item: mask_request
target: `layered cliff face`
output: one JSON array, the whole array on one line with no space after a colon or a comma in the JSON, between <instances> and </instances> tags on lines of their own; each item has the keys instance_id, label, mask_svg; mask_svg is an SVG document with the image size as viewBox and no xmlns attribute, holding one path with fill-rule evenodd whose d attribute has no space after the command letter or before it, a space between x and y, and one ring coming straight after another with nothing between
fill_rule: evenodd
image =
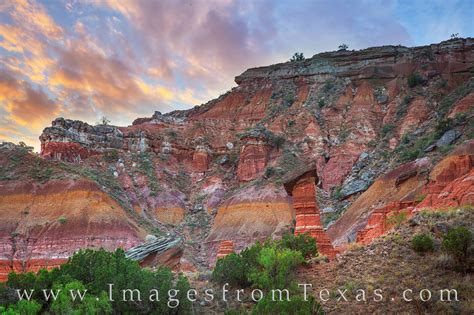
<instances>
[{"instance_id":1,"label":"layered cliff face","mask_svg":"<svg viewBox=\"0 0 474 315\"><path fill-rule=\"evenodd\" d=\"M44 184L16 182L0 185L0 224L2 228L0 234L0 265L0 279L4 281L10 271L22 272L29 271L35 272L42 268L50 269L64 262L75 252L82 248L104 248L110 250L121 248L127 249L141 242L145 232L129 218L119 204L106 194L100 190L96 184L88 181L54 180Z\"/></svg>"},{"instance_id":2,"label":"layered cliff face","mask_svg":"<svg viewBox=\"0 0 474 315\"><path fill-rule=\"evenodd\" d=\"M413 190L397 201L389 202L385 206L376 209L371 213L365 228L357 232L357 242L368 244L376 238L384 234L391 228L393 228L397 220L396 217L398 214L400 220L410 216L417 212L428 209L447 210L455 207L459 207L474 204L474 141L470 141L454 150L451 154L441 161L430 171L428 183L422 187L421 192L417 189Z\"/></svg>"},{"instance_id":3,"label":"layered cliff face","mask_svg":"<svg viewBox=\"0 0 474 315\"><path fill-rule=\"evenodd\" d=\"M41 166L23 170L23 160L14 161L5 150L0 157L11 165L1 169L0 185L10 192L19 183L40 182L43 186L54 180L84 180L95 183L94 193L112 197L111 202L119 202L108 214L118 218L117 209L133 218L122 221L135 227L128 231L122 223L124 239L136 240L144 229L151 234L175 233L185 240L182 258L189 268L207 268L215 260L221 241L232 241L234 250L238 251L256 241L288 232L302 221L295 217L295 210L301 203L282 187L289 175L308 166L315 172L315 191L308 197L315 205L311 216L331 225L326 232L333 245L325 237L322 243L328 248L355 240L359 231L378 220L369 217L372 212L394 202L413 202L423 194L425 206L435 206L462 195L463 204L471 202L469 175L473 161L458 153L446 171L431 170L453 147L473 137L474 39L456 39L428 46L412 48L397 46L376 47L363 50L322 53L302 61L285 63L248 70L236 78L237 87L214 100L189 110L163 114L156 112L150 117L137 119L129 126L92 125L59 117L41 135ZM52 210L62 208L59 200L46 190L44 195ZM11 229L22 221L22 217L15 216L1 224ZM7 209L21 213L23 204L17 204ZM318 223L318 235L325 235L323 224ZM56 254L55 250L43 249L42 255ZM105 233L115 228L103 223ZM69 249L58 257L66 257L71 253ZM120 246L118 237L113 246ZM38 197L27 195L26 200Z\"/></svg>"}]
</instances>

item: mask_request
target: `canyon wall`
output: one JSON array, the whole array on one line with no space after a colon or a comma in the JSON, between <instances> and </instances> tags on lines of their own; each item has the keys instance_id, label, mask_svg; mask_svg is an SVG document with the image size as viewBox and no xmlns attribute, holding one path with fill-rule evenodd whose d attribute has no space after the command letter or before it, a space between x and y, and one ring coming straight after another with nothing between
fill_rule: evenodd
<instances>
[{"instance_id":1,"label":"canyon wall","mask_svg":"<svg viewBox=\"0 0 474 315\"><path fill-rule=\"evenodd\" d=\"M322 253L334 258L332 244L339 246L356 240L358 232L369 226L382 233L387 229L384 218L406 206L423 207L455 206L472 202L471 182L472 158L471 153L460 153L451 148L472 138L474 83L474 39L456 39L421 47L384 46L355 51L341 51L322 53L303 60L250 69L235 78L236 86L216 99L192 109L138 118L129 126L92 125L76 120L57 118L41 133L41 158L29 153L29 158L15 157L8 149L0 150L0 186L3 190L0 210L5 213L1 218L4 276L7 270L37 270L25 266L39 258L37 266L54 263L42 261L48 257L63 260L80 247L127 247L139 242L145 234L176 234L185 240L184 250L179 253L189 269L212 266L222 241L231 241L236 252L259 240L279 237L296 226L297 230L313 231ZM285 191L286 178L308 165L315 171L313 184L302 183L293 190ZM319 208L332 208L335 214L319 212ZM45 225L32 227L29 217ZM42 210L24 210L37 204ZM66 224L57 221L63 214ZM324 233L323 222L330 225ZM450 157L439 163L451 151Z\"/></svg>"}]
</instances>

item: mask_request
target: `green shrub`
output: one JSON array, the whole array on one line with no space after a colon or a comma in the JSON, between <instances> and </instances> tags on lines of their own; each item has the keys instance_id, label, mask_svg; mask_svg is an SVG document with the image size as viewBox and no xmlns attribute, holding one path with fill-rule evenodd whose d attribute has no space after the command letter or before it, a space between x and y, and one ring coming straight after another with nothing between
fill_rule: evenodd
<instances>
[{"instance_id":1,"label":"green shrub","mask_svg":"<svg viewBox=\"0 0 474 315\"><path fill-rule=\"evenodd\" d=\"M61 224L65 224L67 221L66 217L62 216L61 215L58 219L58 222Z\"/></svg>"},{"instance_id":2,"label":"green shrub","mask_svg":"<svg viewBox=\"0 0 474 315\"><path fill-rule=\"evenodd\" d=\"M289 288L294 276L293 269L304 262L304 259L301 252L279 247L272 243L270 246L264 246L259 253L257 260L257 265L252 268L248 276L253 285L259 288L272 289L280 289Z\"/></svg>"},{"instance_id":3,"label":"green shrub","mask_svg":"<svg viewBox=\"0 0 474 315\"><path fill-rule=\"evenodd\" d=\"M340 200L342 197L342 187L338 186L336 187L334 187L331 193L331 198L336 200Z\"/></svg>"},{"instance_id":4,"label":"green shrub","mask_svg":"<svg viewBox=\"0 0 474 315\"><path fill-rule=\"evenodd\" d=\"M275 169L272 167L267 167L264 174L265 177L268 178L272 177L275 173Z\"/></svg>"},{"instance_id":5,"label":"green shrub","mask_svg":"<svg viewBox=\"0 0 474 315\"><path fill-rule=\"evenodd\" d=\"M10 305L8 308L4 307L5 306L0 306L0 314L5 315L15 315L19 314L24 315L35 315L39 313L42 307L41 304L37 303L36 301L32 301L22 300L23 301L19 301L15 304Z\"/></svg>"},{"instance_id":6,"label":"green shrub","mask_svg":"<svg viewBox=\"0 0 474 315\"><path fill-rule=\"evenodd\" d=\"M398 212L388 217L387 222L388 224L392 226L399 227L403 221L405 221L407 217L407 213L405 212Z\"/></svg>"},{"instance_id":7,"label":"green shrub","mask_svg":"<svg viewBox=\"0 0 474 315\"><path fill-rule=\"evenodd\" d=\"M465 270L469 262L470 258L470 254L469 249L472 244L473 239L472 232L468 229L464 227L460 227L450 230L444 237L442 243L444 250L454 258L462 270Z\"/></svg>"},{"instance_id":8,"label":"green shrub","mask_svg":"<svg viewBox=\"0 0 474 315\"><path fill-rule=\"evenodd\" d=\"M398 120L402 118L406 113L408 109L409 105L413 99L414 98L410 95L406 95L403 99L399 106L397 108L395 115L396 120Z\"/></svg>"},{"instance_id":9,"label":"green shrub","mask_svg":"<svg viewBox=\"0 0 474 315\"><path fill-rule=\"evenodd\" d=\"M411 74L407 77L407 82L409 87L412 88L422 83L423 81L423 79L421 75L415 72Z\"/></svg>"},{"instance_id":10,"label":"green shrub","mask_svg":"<svg viewBox=\"0 0 474 315\"><path fill-rule=\"evenodd\" d=\"M311 237L310 235L305 233L306 234L300 234L296 236L292 234L285 234L280 241L281 247L290 249L295 251L299 251L306 259L317 255L318 251L317 252L316 242L315 238Z\"/></svg>"},{"instance_id":11,"label":"green shrub","mask_svg":"<svg viewBox=\"0 0 474 315\"><path fill-rule=\"evenodd\" d=\"M303 54L304 53L297 52L291 57L290 62L295 62L305 60L305 58Z\"/></svg>"},{"instance_id":12,"label":"green shrub","mask_svg":"<svg viewBox=\"0 0 474 315\"><path fill-rule=\"evenodd\" d=\"M285 139L283 136L279 135L270 134L269 138L269 142L273 147L277 149L281 149L283 146L286 140Z\"/></svg>"},{"instance_id":13,"label":"green shrub","mask_svg":"<svg viewBox=\"0 0 474 315\"><path fill-rule=\"evenodd\" d=\"M119 155L117 150L115 149L110 150L112 151L105 152L104 156L103 157L106 162L111 163L115 163L119 159Z\"/></svg>"},{"instance_id":14,"label":"green shrub","mask_svg":"<svg viewBox=\"0 0 474 315\"><path fill-rule=\"evenodd\" d=\"M474 88L474 80L470 78L470 80L459 86L448 95L443 98L439 103L438 110L439 117L444 117L445 114L448 113L452 106L459 100L463 98L471 92Z\"/></svg>"},{"instance_id":15,"label":"green shrub","mask_svg":"<svg viewBox=\"0 0 474 315\"><path fill-rule=\"evenodd\" d=\"M190 305L183 296L181 291L177 297L180 301L180 306L172 310L168 306L166 297L169 290L174 289L185 290L190 287L185 277L179 276L175 285L173 274L169 268L161 267L154 271L141 268L137 262L126 258L123 250L119 249L112 253L104 250L81 250L70 258L68 262L50 271L42 270L36 275L32 273L19 274L9 273L6 289L35 289L32 299L42 305L41 313L56 314L106 314L110 313L121 314L189 314L191 310ZM66 293L70 289L87 289L86 297L83 302L74 301L61 295L56 301L45 301L42 293L42 289L61 289ZM134 303L122 300L122 290L131 288L138 289L142 295L142 302ZM152 289L157 290L161 301L149 301L148 294ZM112 294L115 299L109 302L105 292L108 288L109 283L115 284L112 288ZM16 302L8 300L6 307L13 307Z\"/></svg>"},{"instance_id":16,"label":"green shrub","mask_svg":"<svg viewBox=\"0 0 474 315\"><path fill-rule=\"evenodd\" d=\"M437 125L435 126L436 136L437 138L441 137L444 133L453 127L453 123L454 123L453 119L449 118L445 118L447 119L442 119L438 121Z\"/></svg>"},{"instance_id":17,"label":"green shrub","mask_svg":"<svg viewBox=\"0 0 474 315\"><path fill-rule=\"evenodd\" d=\"M216 282L220 284L228 283L232 286L247 287L250 283L247 277L248 268L248 261L241 255L235 253L231 253L223 258L217 260L216 265L213 271L212 275L212 279Z\"/></svg>"},{"instance_id":18,"label":"green shrub","mask_svg":"<svg viewBox=\"0 0 474 315\"><path fill-rule=\"evenodd\" d=\"M320 99L318 102L318 106L321 110L325 105L325 103L324 99Z\"/></svg>"},{"instance_id":19,"label":"green shrub","mask_svg":"<svg viewBox=\"0 0 474 315\"><path fill-rule=\"evenodd\" d=\"M289 93L285 95L283 102L283 105L286 107L291 107L295 100L295 97L293 92L289 92Z\"/></svg>"},{"instance_id":20,"label":"green shrub","mask_svg":"<svg viewBox=\"0 0 474 315\"><path fill-rule=\"evenodd\" d=\"M434 243L432 237L427 234L422 233L424 234L418 234L413 237L411 241L413 249L417 252L424 252L433 251L434 247Z\"/></svg>"},{"instance_id":21,"label":"green shrub","mask_svg":"<svg viewBox=\"0 0 474 315\"><path fill-rule=\"evenodd\" d=\"M388 134L393 130L394 130L396 126L392 124L387 124L382 127L381 136L384 137Z\"/></svg>"}]
</instances>

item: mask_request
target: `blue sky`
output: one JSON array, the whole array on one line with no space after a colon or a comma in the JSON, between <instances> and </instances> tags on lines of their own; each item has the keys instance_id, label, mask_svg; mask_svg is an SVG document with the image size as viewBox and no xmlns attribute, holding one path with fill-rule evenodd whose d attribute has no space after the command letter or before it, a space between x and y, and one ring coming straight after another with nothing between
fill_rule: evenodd
<instances>
[{"instance_id":1,"label":"blue sky","mask_svg":"<svg viewBox=\"0 0 474 315\"><path fill-rule=\"evenodd\" d=\"M389 44L411 46L430 44L448 39L453 32L463 37L474 37L474 1L365 1L345 0L319 1L287 0L283 1L253 0L74 0L56 1L12 0L0 3L0 139L17 142L21 140L38 147L38 134L56 117L60 116L94 123L104 114L116 125L128 125L137 117L150 116L156 109L165 112L175 109L185 109L212 99L234 86L233 78L249 67L266 65L287 60L297 50L309 57L319 52L335 50L340 43L347 43L351 50Z\"/></svg>"}]
</instances>

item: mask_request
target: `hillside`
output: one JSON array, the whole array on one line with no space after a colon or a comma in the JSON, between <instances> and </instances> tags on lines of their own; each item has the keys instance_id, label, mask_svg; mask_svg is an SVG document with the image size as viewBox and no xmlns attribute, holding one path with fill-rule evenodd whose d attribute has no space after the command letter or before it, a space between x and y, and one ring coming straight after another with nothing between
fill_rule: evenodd
<instances>
[{"instance_id":1,"label":"hillside","mask_svg":"<svg viewBox=\"0 0 474 315\"><path fill-rule=\"evenodd\" d=\"M230 240L235 252L268 237L278 237L295 229L311 230L311 223L300 218L303 210L318 222L317 232L320 247L327 239L327 253L343 252L349 242L369 243L389 229L384 222L389 213L403 211L411 216L420 209L473 204L472 170L474 163L474 38L452 40L421 47L384 46L355 51L325 52L304 60L251 69L236 77L237 87L214 100L189 110L162 114L156 111L151 117L137 118L131 126L93 125L59 117L41 133L41 153L38 157L24 148L4 143L0 149L0 212L1 277L12 271L37 270L38 266L51 268L81 247L129 248L144 241L147 234L164 235L183 239L183 255L177 268L184 271L204 271L214 264L221 242Z\"/></svg>"}]
</instances>

